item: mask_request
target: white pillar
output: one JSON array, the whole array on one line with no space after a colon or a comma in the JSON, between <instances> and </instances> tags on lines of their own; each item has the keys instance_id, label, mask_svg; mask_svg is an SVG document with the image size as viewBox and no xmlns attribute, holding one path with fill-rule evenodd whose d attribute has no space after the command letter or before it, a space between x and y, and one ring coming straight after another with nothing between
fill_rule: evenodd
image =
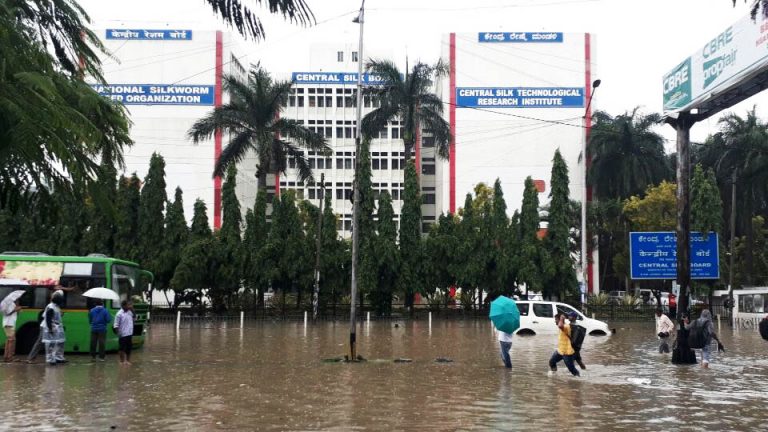
<instances>
[{"instance_id":1,"label":"white pillar","mask_svg":"<svg viewBox=\"0 0 768 432\"><path fill-rule=\"evenodd\" d=\"M242 329L244 326L244 311L241 311L240 316L240 328Z\"/></svg>"},{"instance_id":2,"label":"white pillar","mask_svg":"<svg viewBox=\"0 0 768 432\"><path fill-rule=\"evenodd\" d=\"M178 331L180 328L181 315L181 311L177 311L176 329Z\"/></svg>"}]
</instances>

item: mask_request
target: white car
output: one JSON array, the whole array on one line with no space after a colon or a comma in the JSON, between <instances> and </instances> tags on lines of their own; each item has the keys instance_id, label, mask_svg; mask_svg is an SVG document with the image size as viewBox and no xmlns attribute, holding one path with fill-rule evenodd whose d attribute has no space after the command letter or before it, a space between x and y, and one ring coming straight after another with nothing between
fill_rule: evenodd
<instances>
[{"instance_id":1,"label":"white car","mask_svg":"<svg viewBox=\"0 0 768 432\"><path fill-rule=\"evenodd\" d=\"M566 313L575 312L577 315L577 324L586 328L587 335L596 336L603 336L611 334L607 323L586 317L580 312L569 305L562 303L546 301L516 301L520 314L520 327L515 334L524 335L547 334L556 334L559 330L553 316L558 312Z\"/></svg>"}]
</instances>

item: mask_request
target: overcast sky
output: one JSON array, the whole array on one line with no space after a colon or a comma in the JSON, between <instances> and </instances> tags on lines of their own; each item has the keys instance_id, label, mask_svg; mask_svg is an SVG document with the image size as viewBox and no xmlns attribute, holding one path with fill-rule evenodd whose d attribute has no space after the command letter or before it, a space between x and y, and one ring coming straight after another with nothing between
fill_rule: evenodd
<instances>
[{"instance_id":1,"label":"overcast sky","mask_svg":"<svg viewBox=\"0 0 768 432\"><path fill-rule=\"evenodd\" d=\"M441 35L448 32L526 31L590 32L597 35L595 76L603 81L592 104L615 115L639 105L644 112L660 112L662 107L662 75L748 12L748 6L739 0L735 9L729 0L391 0L366 0L365 43L374 46L389 47L403 57L397 61L402 64L406 54L412 59L435 61L440 53ZM302 28L271 16L264 9L262 15L267 37L263 42L242 41L240 48L247 53L249 62L259 61L268 69L279 73L302 69L306 63L309 44L320 42L357 43L358 26L351 22L360 6L360 0L307 0L319 23L311 28ZM213 15L205 0L79 0L97 27L134 26L171 27L206 30L227 28ZM758 104L758 113L768 117L768 97L764 92L732 108L742 116L754 104ZM716 129L718 115L692 128L692 139L701 140ZM658 129L670 140L674 140L674 130L667 125ZM672 141L667 148L675 147Z\"/></svg>"}]
</instances>

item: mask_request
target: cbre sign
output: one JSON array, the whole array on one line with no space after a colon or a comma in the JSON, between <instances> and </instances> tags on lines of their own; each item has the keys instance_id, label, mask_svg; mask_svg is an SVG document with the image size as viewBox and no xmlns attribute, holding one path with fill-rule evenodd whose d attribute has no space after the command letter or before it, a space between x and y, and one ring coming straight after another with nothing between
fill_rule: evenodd
<instances>
[{"instance_id":1,"label":"cbre sign","mask_svg":"<svg viewBox=\"0 0 768 432\"><path fill-rule=\"evenodd\" d=\"M694 53L663 76L663 108L664 114L686 111L698 107L703 111L713 113L756 93L760 89L750 82L756 75L768 70L768 20L760 15L754 21L748 15L711 38Z\"/></svg>"}]
</instances>

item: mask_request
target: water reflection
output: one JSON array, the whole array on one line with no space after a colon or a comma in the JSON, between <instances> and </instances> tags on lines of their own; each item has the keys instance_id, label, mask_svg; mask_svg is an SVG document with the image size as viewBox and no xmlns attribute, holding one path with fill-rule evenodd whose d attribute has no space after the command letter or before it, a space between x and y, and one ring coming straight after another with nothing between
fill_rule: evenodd
<instances>
[{"instance_id":1,"label":"water reflection","mask_svg":"<svg viewBox=\"0 0 768 432\"><path fill-rule=\"evenodd\" d=\"M344 355L348 341L347 323L266 323L240 329L237 325L175 330L174 325L152 327L145 349L136 352L134 367L120 367L112 355L106 363L92 363L89 357L71 356L72 363L62 367L19 364L0 364L0 412L11 413L3 427L29 430L138 429L187 430L407 430L541 430L552 428L582 430L667 430L683 427L692 430L765 430L768 375L767 346L755 332L720 330L728 352L717 357L708 371L696 366L673 366L668 355L657 355L652 325L621 324L617 336L587 339L582 354L587 367L580 378L569 377L564 368L550 378L546 362L557 344L555 336L516 338L512 349L513 370L502 368L496 340L488 321L447 321L365 322L358 332L360 352L370 360L364 364L322 363L322 359ZM392 363L398 357L411 358L413 363ZM438 357L451 358L452 363L436 363Z\"/></svg>"}]
</instances>

